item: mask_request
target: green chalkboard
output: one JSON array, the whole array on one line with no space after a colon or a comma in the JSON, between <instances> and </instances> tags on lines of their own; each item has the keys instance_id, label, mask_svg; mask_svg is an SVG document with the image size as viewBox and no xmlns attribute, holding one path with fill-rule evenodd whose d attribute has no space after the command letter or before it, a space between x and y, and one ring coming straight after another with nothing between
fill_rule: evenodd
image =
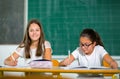
<instances>
[{"instance_id":1,"label":"green chalkboard","mask_svg":"<svg viewBox=\"0 0 120 79\"><path fill-rule=\"evenodd\" d=\"M120 0L28 0L28 20L35 18L40 20L43 26L44 31L46 39L51 42L52 47L53 51L53 55L65 55L69 54L66 52L71 49L71 53L78 45L79 41L79 35L81 31L85 28L92 28L96 30L100 35L104 43L105 47L105 48L110 54L111 55L120 55L120 31Z\"/></svg>"},{"instance_id":2,"label":"green chalkboard","mask_svg":"<svg viewBox=\"0 0 120 79\"><path fill-rule=\"evenodd\" d=\"M24 4L24 0L1 0L0 3L0 44L19 44L23 38L24 28L24 6L25 8Z\"/></svg>"}]
</instances>

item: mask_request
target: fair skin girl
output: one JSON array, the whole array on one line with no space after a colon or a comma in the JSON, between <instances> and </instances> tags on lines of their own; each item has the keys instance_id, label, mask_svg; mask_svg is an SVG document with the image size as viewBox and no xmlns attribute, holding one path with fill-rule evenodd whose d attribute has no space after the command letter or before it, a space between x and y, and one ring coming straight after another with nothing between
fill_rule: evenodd
<instances>
[{"instance_id":1,"label":"fair skin girl","mask_svg":"<svg viewBox=\"0 0 120 79\"><path fill-rule=\"evenodd\" d=\"M96 44L96 42L94 42L92 43L89 38L85 37L80 37L80 46L83 52L87 55L91 55L91 54L93 51ZM110 68L117 69L118 65L117 64L111 57L111 56L108 55L110 54L106 54L103 58L103 60L104 60L112 67ZM60 62L60 66L66 66L71 64L75 59L71 53L70 58L68 57L62 61Z\"/></svg>"},{"instance_id":2,"label":"fair skin girl","mask_svg":"<svg viewBox=\"0 0 120 79\"><path fill-rule=\"evenodd\" d=\"M33 22L30 26L29 31L29 35L32 41L32 43L30 47L32 49L33 49L37 48L39 40L41 33L40 27L36 24L34 23ZM19 56L15 51L13 54L6 59L5 58L5 62L4 63L11 66L16 66L18 61L16 60L20 57ZM45 51L45 53L43 57L44 59L51 60L51 49L50 48L46 48ZM12 56L13 56L13 57L12 58Z\"/></svg>"}]
</instances>

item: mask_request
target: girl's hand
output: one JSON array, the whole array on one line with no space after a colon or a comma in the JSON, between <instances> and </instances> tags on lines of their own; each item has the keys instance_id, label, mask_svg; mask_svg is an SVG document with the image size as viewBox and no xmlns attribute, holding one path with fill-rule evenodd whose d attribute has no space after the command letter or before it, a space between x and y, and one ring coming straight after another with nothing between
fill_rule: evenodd
<instances>
[{"instance_id":1,"label":"girl's hand","mask_svg":"<svg viewBox=\"0 0 120 79\"><path fill-rule=\"evenodd\" d=\"M111 68L116 69L118 68L118 64L114 61L113 60L110 64Z\"/></svg>"},{"instance_id":2,"label":"girl's hand","mask_svg":"<svg viewBox=\"0 0 120 79\"><path fill-rule=\"evenodd\" d=\"M68 57L62 61L61 61L59 65L61 66L65 66L69 65L75 60L73 56L74 55L71 55Z\"/></svg>"},{"instance_id":3,"label":"girl's hand","mask_svg":"<svg viewBox=\"0 0 120 79\"><path fill-rule=\"evenodd\" d=\"M60 64L61 66L65 66L70 65L70 61L69 58L66 58L66 59L60 62Z\"/></svg>"},{"instance_id":4,"label":"girl's hand","mask_svg":"<svg viewBox=\"0 0 120 79\"><path fill-rule=\"evenodd\" d=\"M10 60L9 62L8 60L8 65L12 66L16 66L18 62L17 60L13 61L14 60Z\"/></svg>"}]
</instances>

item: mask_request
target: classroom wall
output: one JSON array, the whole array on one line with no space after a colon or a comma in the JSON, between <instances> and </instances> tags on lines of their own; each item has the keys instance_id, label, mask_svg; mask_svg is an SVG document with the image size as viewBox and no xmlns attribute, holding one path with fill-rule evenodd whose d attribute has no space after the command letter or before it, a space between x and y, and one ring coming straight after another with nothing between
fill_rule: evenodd
<instances>
[{"instance_id":1,"label":"classroom wall","mask_svg":"<svg viewBox=\"0 0 120 79\"><path fill-rule=\"evenodd\" d=\"M10 55L11 55L11 52L12 54L18 45L16 44L12 44L10 45L0 45L0 54L1 52L0 57L0 65L4 65L4 59ZM56 60L60 61L67 57L67 55L52 55L52 59L58 59ZM120 56L112 56L112 58L116 60L118 62L119 68L120 66ZM23 65L25 63L23 63L21 58L18 60L21 61L17 64L19 65ZM78 65L77 59L76 61L75 61L70 65Z\"/></svg>"},{"instance_id":2,"label":"classroom wall","mask_svg":"<svg viewBox=\"0 0 120 79\"><path fill-rule=\"evenodd\" d=\"M46 39L50 41L53 49L53 55L66 55L68 54L68 50L71 50L71 53L79 44L79 35L81 31L85 28L91 28L97 31L100 35L104 43L106 49L110 55L118 56L119 55L120 57L120 32L119 34L120 28L120 0L43 0L28 0L28 21L33 18L36 18L40 20L43 26L43 27L45 34Z\"/></svg>"},{"instance_id":3,"label":"classroom wall","mask_svg":"<svg viewBox=\"0 0 120 79\"><path fill-rule=\"evenodd\" d=\"M24 21L22 17L28 17L28 21L33 18L36 18L40 20L43 26L43 28L45 35L46 40L50 41L53 51L53 55L60 56L66 55L68 54L68 50L71 50L71 53L79 44L79 33L85 28L92 28L96 30L100 35L103 40L105 47L109 54L113 56L120 56L120 48L119 44L120 40L120 32L119 34L120 26L119 28L120 24L120 0L73 0L44 0L46 1L40 0L28 0L28 2L29 3L25 4L28 8L26 10L28 14L28 16L25 16L22 8L24 7L24 4L20 4L22 1L22 3L25 1L23 0L16 0L12 2L8 0L5 0L0 2L0 9L1 13L0 18L1 23L0 24L0 45L3 46L0 50L1 51L3 52L4 46L4 44L7 45L13 44L20 43L20 39L21 41L23 37L23 26L24 28L27 27L22 24L24 24L23 20ZM10 14L13 16L18 19L19 20L17 20L13 18L7 18ZM23 15L21 17L20 15L21 11ZM15 6L18 5L18 8L13 6ZM13 14L15 14L17 15L12 15ZM15 9L16 12L14 12ZM25 0L26 1L27 3L27 0ZM14 2L17 1L19 2ZM19 25L21 26L16 26ZM13 35L8 35L11 34ZM11 50L11 45L10 48Z\"/></svg>"},{"instance_id":4,"label":"classroom wall","mask_svg":"<svg viewBox=\"0 0 120 79\"><path fill-rule=\"evenodd\" d=\"M26 28L27 22L25 21L29 21L31 19L36 18L40 20L43 26L43 28L45 35L46 40L50 41L53 51L53 55L66 55L68 54L68 50L71 50L71 52L78 47L79 43L79 35L81 31L85 28L92 28L96 30L100 35L104 43L106 49L110 55L112 55L116 56L120 55L120 48L119 44L120 40L120 32L119 34L120 26L120 9L120 0L44 0L46 1L40 0L16 0L8 1L10 0L5 0L0 2L0 12L0 39L0 44L19 44L23 38L24 31ZM26 20L24 19L27 18Z\"/></svg>"}]
</instances>

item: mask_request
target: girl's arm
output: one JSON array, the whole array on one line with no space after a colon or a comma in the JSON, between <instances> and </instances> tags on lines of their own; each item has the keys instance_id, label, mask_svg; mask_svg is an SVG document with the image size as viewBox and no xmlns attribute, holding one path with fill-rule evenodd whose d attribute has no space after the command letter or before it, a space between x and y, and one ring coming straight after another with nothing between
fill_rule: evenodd
<instances>
[{"instance_id":1,"label":"girl's arm","mask_svg":"<svg viewBox=\"0 0 120 79\"><path fill-rule=\"evenodd\" d=\"M43 57L43 58L47 60L51 60L51 56L52 52L51 48L47 48L45 49L45 53Z\"/></svg>"},{"instance_id":2,"label":"girl's arm","mask_svg":"<svg viewBox=\"0 0 120 79\"><path fill-rule=\"evenodd\" d=\"M110 68L117 69L118 67L118 66L117 62L113 59L112 58L109 54L106 54L103 59L112 67Z\"/></svg>"},{"instance_id":3,"label":"girl's arm","mask_svg":"<svg viewBox=\"0 0 120 79\"><path fill-rule=\"evenodd\" d=\"M75 59L72 54L70 56L66 58L58 64L61 66L66 66L71 64Z\"/></svg>"},{"instance_id":4,"label":"girl's arm","mask_svg":"<svg viewBox=\"0 0 120 79\"><path fill-rule=\"evenodd\" d=\"M12 54L4 60L4 64L7 65L12 66L16 66L18 61L17 60L19 56L19 55L15 52Z\"/></svg>"}]
</instances>

